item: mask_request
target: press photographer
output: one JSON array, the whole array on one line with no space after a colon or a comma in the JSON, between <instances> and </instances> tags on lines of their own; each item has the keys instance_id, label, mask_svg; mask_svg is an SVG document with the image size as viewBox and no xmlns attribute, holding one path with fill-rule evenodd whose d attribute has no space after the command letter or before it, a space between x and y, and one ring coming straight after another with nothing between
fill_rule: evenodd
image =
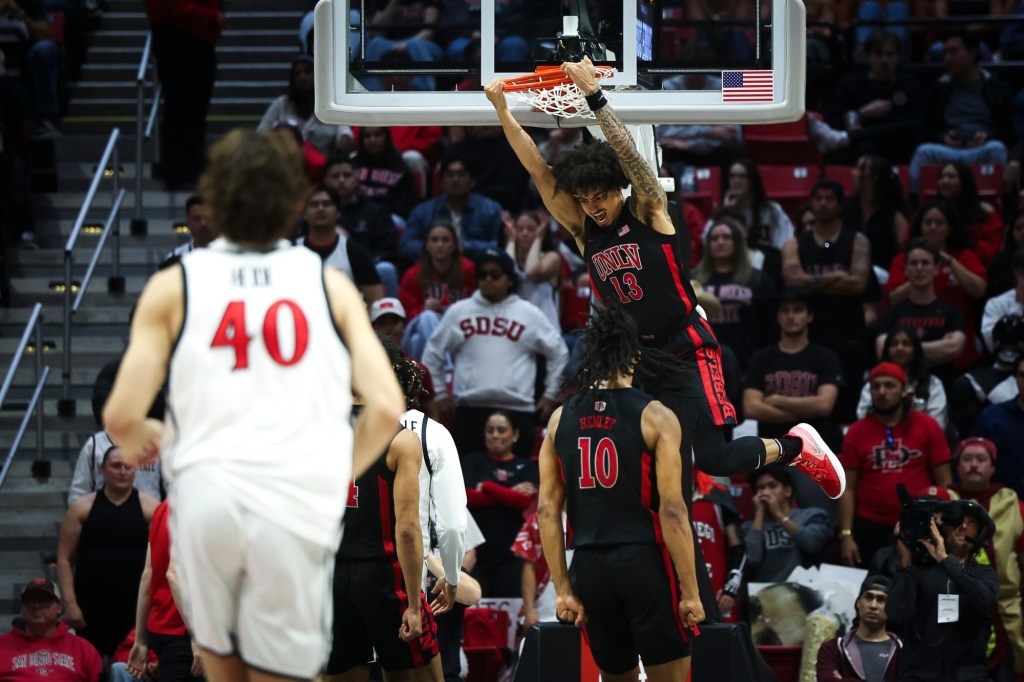
<instances>
[{"instance_id":1,"label":"press photographer","mask_svg":"<svg viewBox=\"0 0 1024 682\"><path fill-rule=\"evenodd\" d=\"M896 528L899 563L886 604L890 627L902 634L905 645L901 657L899 680L907 682L932 681L989 682L986 648L999 589L996 573L990 566L978 564L975 557L992 538L996 526L983 508L972 500L958 500L925 507L914 501L906 507Z\"/></svg>"}]
</instances>

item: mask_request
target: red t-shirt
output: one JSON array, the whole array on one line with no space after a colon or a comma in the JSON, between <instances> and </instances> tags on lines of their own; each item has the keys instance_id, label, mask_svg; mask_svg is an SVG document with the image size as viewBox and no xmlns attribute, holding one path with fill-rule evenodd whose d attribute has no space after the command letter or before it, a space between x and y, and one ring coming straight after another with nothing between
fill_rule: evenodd
<instances>
[{"instance_id":1,"label":"red t-shirt","mask_svg":"<svg viewBox=\"0 0 1024 682\"><path fill-rule=\"evenodd\" d=\"M978 326L976 318L974 301L963 290L949 266L941 263L934 284L935 292L937 297L960 310L964 317L965 323L966 344L960 356L954 363L955 369L965 369L973 366L979 355L975 339ZM969 271L987 281L986 269L976 254L968 250L952 250L948 253ZM897 287L908 281L905 269L905 253L900 253L893 260L889 270L890 277L884 289L887 294Z\"/></svg>"},{"instance_id":2,"label":"red t-shirt","mask_svg":"<svg viewBox=\"0 0 1024 682\"><path fill-rule=\"evenodd\" d=\"M462 257L460 263L463 273L463 280L462 287L457 290L452 290L444 283L436 279L425 286L421 286L419 279L421 264L419 260L407 270L402 278L398 297L405 310L407 320L410 321L424 310L425 302L428 297L436 298L441 301L442 313L454 302L470 296L476 289L475 265L469 259Z\"/></svg>"},{"instance_id":3,"label":"red t-shirt","mask_svg":"<svg viewBox=\"0 0 1024 682\"><path fill-rule=\"evenodd\" d=\"M845 469L858 470L860 475L856 492L855 515L873 523L894 526L898 520L901 507L896 491L896 483L903 483L911 494L934 484L932 477L932 468L950 461L951 457L946 438L939 424L927 414L912 410L890 431L875 414L871 414L851 425L844 440L840 459Z\"/></svg>"},{"instance_id":4,"label":"red t-shirt","mask_svg":"<svg viewBox=\"0 0 1024 682\"><path fill-rule=\"evenodd\" d=\"M150 632L167 635L182 635L186 633L186 628L171 593L167 578L167 574L170 558L170 539L167 525L169 509L166 499L155 509L150 526L149 544L152 573L150 585L150 596L151 604L146 626Z\"/></svg>"}]
</instances>

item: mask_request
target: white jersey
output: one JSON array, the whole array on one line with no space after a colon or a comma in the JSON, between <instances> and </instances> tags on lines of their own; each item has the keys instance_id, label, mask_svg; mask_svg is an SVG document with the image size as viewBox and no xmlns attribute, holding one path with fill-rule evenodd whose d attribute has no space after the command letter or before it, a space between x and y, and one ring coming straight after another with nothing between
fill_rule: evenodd
<instances>
[{"instance_id":1,"label":"white jersey","mask_svg":"<svg viewBox=\"0 0 1024 682\"><path fill-rule=\"evenodd\" d=\"M433 523L436 533L439 553L447 582L457 586L465 550L467 521L467 496L458 452L451 434L442 424L430 419L420 410L408 410L401 417L401 425L420 438L424 461L419 473L420 503L420 522L424 545L424 555L429 554L431 550L429 527Z\"/></svg>"},{"instance_id":2,"label":"white jersey","mask_svg":"<svg viewBox=\"0 0 1024 682\"><path fill-rule=\"evenodd\" d=\"M314 542L336 547L352 469L351 360L332 318L325 291L322 261L314 252L282 242L267 252L248 251L220 238L206 248L183 256L185 303L184 323L170 360L167 428L164 446L165 472L170 480L193 467L249 511Z\"/></svg>"}]
</instances>

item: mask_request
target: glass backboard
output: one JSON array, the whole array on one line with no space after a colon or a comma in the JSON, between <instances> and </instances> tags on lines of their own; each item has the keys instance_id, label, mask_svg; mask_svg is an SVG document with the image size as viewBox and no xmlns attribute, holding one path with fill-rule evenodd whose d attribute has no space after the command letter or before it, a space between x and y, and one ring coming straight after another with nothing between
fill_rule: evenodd
<instances>
[{"instance_id":1,"label":"glass backboard","mask_svg":"<svg viewBox=\"0 0 1024 682\"><path fill-rule=\"evenodd\" d=\"M617 74L604 84L610 102L627 124L696 123L765 123L797 120L804 112L805 70L805 14L802 0L542 0L320 0L315 10L316 114L324 122L357 125L494 125L498 120L481 87L493 78L517 76L585 52L597 63L614 66ZM527 126L592 125L592 119L561 119L533 110L528 104L509 102L517 119Z\"/></svg>"}]
</instances>

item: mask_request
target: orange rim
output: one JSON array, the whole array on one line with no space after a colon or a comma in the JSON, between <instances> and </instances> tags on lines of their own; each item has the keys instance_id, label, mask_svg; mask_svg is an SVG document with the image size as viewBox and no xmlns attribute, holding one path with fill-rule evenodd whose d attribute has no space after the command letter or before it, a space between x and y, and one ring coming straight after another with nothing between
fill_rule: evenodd
<instances>
[{"instance_id":1,"label":"orange rim","mask_svg":"<svg viewBox=\"0 0 1024 682\"><path fill-rule=\"evenodd\" d=\"M561 66L544 65L537 67L534 73L510 78L503 79L503 92L546 89L551 89L559 85L566 85L573 81L563 72ZM597 78L606 78L614 74L614 68L606 66L597 66Z\"/></svg>"}]
</instances>

